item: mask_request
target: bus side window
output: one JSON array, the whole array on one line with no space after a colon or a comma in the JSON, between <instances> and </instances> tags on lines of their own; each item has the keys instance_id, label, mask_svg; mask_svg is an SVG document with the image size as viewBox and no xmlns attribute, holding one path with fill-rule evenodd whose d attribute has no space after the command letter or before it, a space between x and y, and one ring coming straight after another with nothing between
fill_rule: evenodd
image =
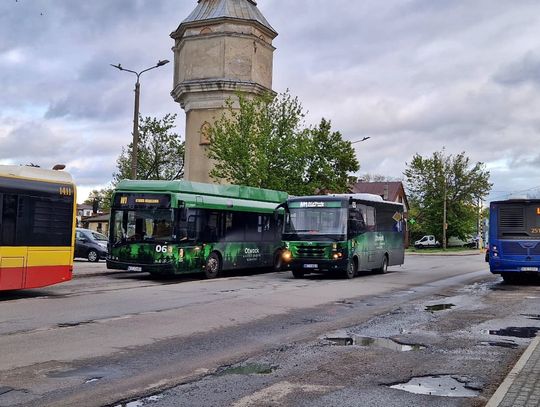
<instances>
[{"instance_id":1,"label":"bus side window","mask_svg":"<svg viewBox=\"0 0 540 407\"><path fill-rule=\"evenodd\" d=\"M226 215L226 219L225 240L232 242L241 242L245 240L245 232L247 220L246 215L248 215L247 213L239 212L228 212Z\"/></svg>"},{"instance_id":2,"label":"bus side window","mask_svg":"<svg viewBox=\"0 0 540 407\"><path fill-rule=\"evenodd\" d=\"M217 212L207 212L207 216L202 232L201 238L203 242L208 242L210 243L218 241L219 221L220 214Z\"/></svg>"},{"instance_id":3,"label":"bus side window","mask_svg":"<svg viewBox=\"0 0 540 407\"><path fill-rule=\"evenodd\" d=\"M2 232L0 240L3 246L10 245L15 245L16 227L17 203L17 195L6 194L3 196L2 225Z\"/></svg>"},{"instance_id":4,"label":"bus side window","mask_svg":"<svg viewBox=\"0 0 540 407\"><path fill-rule=\"evenodd\" d=\"M195 215L190 215L187 219L187 228L188 238L191 239L196 239L197 237L197 216Z\"/></svg>"},{"instance_id":5,"label":"bus side window","mask_svg":"<svg viewBox=\"0 0 540 407\"><path fill-rule=\"evenodd\" d=\"M259 221L259 226L258 226L262 233L262 241L270 242L275 240L275 236L276 224L277 219L275 217L268 215L258 215Z\"/></svg>"},{"instance_id":6,"label":"bus side window","mask_svg":"<svg viewBox=\"0 0 540 407\"><path fill-rule=\"evenodd\" d=\"M254 242L261 241L263 229L262 228L262 220L260 215L253 213L245 213L244 215L246 230L245 240L248 242Z\"/></svg>"},{"instance_id":7,"label":"bus side window","mask_svg":"<svg viewBox=\"0 0 540 407\"><path fill-rule=\"evenodd\" d=\"M350 210L349 227L349 237L353 237L365 232L366 228L361 208L354 210Z\"/></svg>"},{"instance_id":8,"label":"bus side window","mask_svg":"<svg viewBox=\"0 0 540 407\"><path fill-rule=\"evenodd\" d=\"M2 228L3 222L3 195L4 194L0 193L0 246L2 246L2 236L3 226Z\"/></svg>"},{"instance_id":9,"label":"bus side window","mask_svg":"<svg viewBox=\"0 0 540 407\"><path fill-rule=\"evenodd\" d=\"M375 214L375 208L367 205L366 210L366 218L367 228L365 228L369 231L375 231L376 229Z\"/></svg>"}]
</instances>

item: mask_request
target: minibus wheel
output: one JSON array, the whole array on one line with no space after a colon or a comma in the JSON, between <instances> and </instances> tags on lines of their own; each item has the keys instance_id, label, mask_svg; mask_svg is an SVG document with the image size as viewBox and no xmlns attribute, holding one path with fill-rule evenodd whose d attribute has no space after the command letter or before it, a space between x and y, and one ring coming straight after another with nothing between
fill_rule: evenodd
<instances>
[{"instance_id":1,"label":"minibus wheel","mask_svg":"<svg viewBox=\"0 0 540 407\"><path fill-rule=\"evenodd\" d=\"M304 277L304 273L301 271L296 270L292 270L292 274L294 278L299 279Z\"/></svg>"},{"instance_id":2,"label":"minibus wheel","mask_svg":"<svg viewBox=\"0 0 540 407\"><path fill-rule=\"evenodd\" d=\"M347 279L352 279L355 277L356 273L356 267L354 259L350 259L347 265L344 275Z\"/></svg>"},{"instance_id":3,"label":"minibus wheel","mask_svg":"<svg viewBox=\"0 0 540 407\"><path fill-rule=\"evenodd\" d=\"M386 254L383 256L383 260L380 268L378 269L377 270L378 273L383 274L387 273L388 267L388 257Z\"/></svg>"}]
</instances>

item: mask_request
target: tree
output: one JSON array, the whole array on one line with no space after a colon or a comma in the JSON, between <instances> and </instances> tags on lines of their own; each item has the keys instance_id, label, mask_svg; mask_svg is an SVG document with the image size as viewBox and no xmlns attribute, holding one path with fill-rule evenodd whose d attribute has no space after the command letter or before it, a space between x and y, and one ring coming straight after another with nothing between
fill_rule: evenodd
<instances>
[{"instance_id":1,"label":"tree","mask_svg":"<svg viewBox=\"0 0 540 407\"><path fill-rule=\"evenodd\" d=\"M375 174L367 173L359 177L360 182L402 182L403 178L384 175L380 174Z\"/></svg>"},{"instance_id":2,"label":"tree","mask_svg":"<svg viewBox=\"0 0 540 407\"><path fill-rule=\"evenodd\" d=\"M147 180L172 180L182 178L184 173L184 164L185 144L177 134L171 131L175 126L174 122L176 118L176 114L167 114L161 119L148 117L140 119L139 132L138 157L138 166L137 171L138 179ZM117 160L118 173L113 174L115 184L122 179L129 179L131 175L131 162L132 142L127 147L122 149L122 153Z\"/></svg>"},{"instance_id":3,"label":"tree","mask_svg":"<svg viewBox=\"0 0 540 407\"><path fill-rule=\"evenodd\" d=\"M481 200L486 197L493 185L489 182L490 172L486 171L483 163L479 162L473 165L464 152L456 155L446 155L444 149L439 152L434 152L432 156L425 158L416 153L404 172L411 205L417 212L417 227L421 229L426 233L435 235L445 246L444 235L465 239L476 232ZM447 229L444 230L445 207Z\"/></svg>"},{"instance_id":4,"label":"tree","mask_svg":"<svg viewBox=\"0 0 540 407\"><path fill-rule=\"evenodd\" d=\"M347 192L351 181L348 172L358 171L359 166L350 142L343 140L340 133L331 131L331 123L323 118L317 127L306 128L302 122L305 116L301 103L287 92L277 96L266 94L251 98L238 94L238 107L229 99L226 111L209 129L208 136L210 143L208 150L208 157L215 161L215 166L209 175L214 179L223 179L234 184L280 190L296 195L316 194L323 191L334 192Z\"/></svg>"},{"instance_id":5,"label":"tree","mask_svg":"<svg viewBox=\"0 0 540 407\"><path fill-rule=\"evenodd\" d=\"M94 190L90 193L88 197L83 203L88 205L92 205L95 212L99 211L103 211L105 212L110 210L112 197L113 189L112 187L108 187L98 190Z\"/></svg>"},{"instance_id":6,"label":"tree","mask_svg":"<svg viewBox=\"0 0 540 407\"><path fill-rule=\"evenodd\" d=\"M339 193L342 192L348 192L351 184L355 182L355 179L349 175L349 172L357 171L359 167L355 152L351 145L350 141L344 141L340 132L331 132L331 122L322 118L318 126L309 130L310 139L309 137L310 144L306 183L309 193L326 191Z\"/></svg>"}]
</instances>

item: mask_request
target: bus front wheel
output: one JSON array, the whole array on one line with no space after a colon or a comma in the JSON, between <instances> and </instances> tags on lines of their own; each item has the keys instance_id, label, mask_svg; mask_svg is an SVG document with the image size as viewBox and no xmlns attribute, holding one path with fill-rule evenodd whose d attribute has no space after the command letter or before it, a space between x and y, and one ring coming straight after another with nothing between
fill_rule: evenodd
<instances>
[{"instance_id":1,"label":"bus front wheel","mask_svg":"<svg viewBox=\"0 0 540 407\"><path fill-rule=\"evenodd\" d=\"M344 274L345 278L349 279L353 279L356 275L356 265L354 260L352 258L348 263Z\"/></svg>"},{"instance_id":2,"label":"bus front wheel","mask_svg":"<svg viewBox=\"0 0 540 407\"><path fill-rule=\"evenodd\" d=\"M205 275L207 279L212 279L218 277L221 271L222 265L221 259L219 255L215 252L214 252L209 255L209 256L206 262L205 271Z\"/></svg>"},{"instance_id":3,"label":"bus front wheel","mask_svg":"<svg viewBox=\"0 0 540 407\"><path fill-rule=\"evenodd\" d=\"M294 278L299 279L304 277L304 273L301 271L296 270L292 270L292 274Z\"/></svg>"}]
</instances>

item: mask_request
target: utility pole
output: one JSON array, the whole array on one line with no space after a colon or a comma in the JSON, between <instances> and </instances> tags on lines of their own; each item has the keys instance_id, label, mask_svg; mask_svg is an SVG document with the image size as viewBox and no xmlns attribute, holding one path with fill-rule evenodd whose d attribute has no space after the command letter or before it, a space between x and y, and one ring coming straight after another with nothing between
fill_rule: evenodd
<instances>
[{"instance_id":1,"label":"utility pole","mask_svg":"<svg viewBox=\"0 0 540 407\"><path fill-rule=\"evenodd\" d=\"M445 176L444 183L444 193L443 214L443 235L442 241L443 239L442 246L445 251L447 247L446 231L447 233L447 183L446 178Z\"/></svg>"}]
</instances>

